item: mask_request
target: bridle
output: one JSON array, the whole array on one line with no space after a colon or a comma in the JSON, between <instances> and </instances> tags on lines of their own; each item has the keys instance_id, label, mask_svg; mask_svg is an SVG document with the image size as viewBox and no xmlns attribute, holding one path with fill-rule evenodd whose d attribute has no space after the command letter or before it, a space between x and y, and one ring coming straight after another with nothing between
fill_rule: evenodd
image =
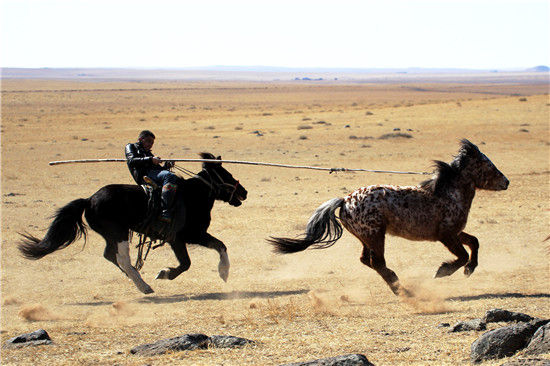
<instances>
[{"instance_id":1,"label":"bridle","mask_svg":"<svg viewBox=\"0 0 550 366\"><path fill-rule=\"evenodd\" d=\"M234 197L240 183L239 180L236 180L235 184L225 182L223 179L215 170L211 171L204 169L203 170L207 175L209 179L208 180L203 177L197 173L196 174L189 170L175 165L173 167L177 170L181 172L190 177L197 178L210 187L211 196L218 197L220 192L222 191L222 187L229 187L228 192L231 191L230 196L227 202L230 202Z\"/></svg>"},{"instance_id":2,"label":"bridle","mask_svg":"<svg viewBox=\"0 0 550 366\"><path fill-rule=\"evenodd\" d=\"M217 190L216 195L220 192L222 187L229 187L228 192L231 191L230 198L226 201L229 202L233 199L238 187L240 184L239 180L236 180L235 184L228 183L224 182L223 178L218 174L215 170L211 172L207 170L205 169L206 174L210 177L211 184L210 182L211 189L214 185L214 179L212 179L211 173L215 175L219 182L215 185Z\"/></svg>"}]
</instances>

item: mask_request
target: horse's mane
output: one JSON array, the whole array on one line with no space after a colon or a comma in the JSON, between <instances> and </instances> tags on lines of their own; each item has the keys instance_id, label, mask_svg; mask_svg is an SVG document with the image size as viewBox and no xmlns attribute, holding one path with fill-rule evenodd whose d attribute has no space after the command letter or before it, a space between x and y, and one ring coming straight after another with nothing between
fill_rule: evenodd
<instances>
[{"instance_id":1,"label":"horse's mane","mask_svg":"<svg viewBox=\"0 0 550 366\"><path fill-rule=\"evenodd\" d=\"M460 174L461 172L471 159L477 157L480 152L477 146L466 139L461 139L461 149L460 147L458 154L450 164L438 160L434 161L435 170L434 177L419 184L421 187L430 191L436 195L440 195L446 191Z\"/></svg>"},{"instance_id":2,"label":"horse's mane","mask_svg":"<svg viewBox=\"0 0 550 366\"><path fill-rule=\"evenodd\" d=\"M206 152L202 152L197 155L199 155L201 159L210 159L215 160L216 158L213 154ZM178 175L177 178L177 184L181 186L183 186L187 181L188 180ZM217 163L211 163L203 162L203 169L204 169L206 164L219 164ZM189 171L188 171L189 173L191 172Z\"/></svg>"},{"instance_id":3,"label":"horse's mane","mask_svg":"<svg viewBox=\"0 0 550 366\"><path fill-rule=\"evenodd\" d=\"M198 154L201 158L202 159L217 160L221 160L221 156L216 157L216 156L208 152L202 152ZM208 165L212 166L213 165L221 165L221 162L203 162L203 169L205 169Z\"/></svg>"},{"instance_id":4,"label":"horse's mane","mask_svg":"<svg viewBox=\"0 0 550 366\"><path fill-rule=\"evenodd\" d=\"M221 157L216 158L213 154L206 152L200 152L199 155L201 159L207 159L212 160L221 159ZM177 184L180 185L186 184L187 180L180 176L177 177L178 181ZM204 171L206 165L211 164L220 164L222 163L212 162L203 162L202 166Z\"/></svg>"},{"instance_id":5,"label":"horse's mane","mask_svg":"<svg viewBox=\"0 0 550 366\"><path fill-rule=\"evenodd\" d=\"M436 160L434 163L435 170L433 178L427 180L420 183L420 186L425 189L430 191L436 195L440 195L447 190L447 188L451 186L452 183L459 174L458 168L445 162Z\"/></svg>"}]
</instances>

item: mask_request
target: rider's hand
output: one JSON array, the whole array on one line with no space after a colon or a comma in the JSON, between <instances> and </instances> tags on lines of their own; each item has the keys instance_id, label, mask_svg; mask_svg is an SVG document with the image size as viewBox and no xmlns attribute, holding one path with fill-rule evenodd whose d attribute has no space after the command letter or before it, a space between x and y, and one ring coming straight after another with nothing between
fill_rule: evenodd
<instances>
[{"instance_id":1,"label":"rider's hand","mask_svg":"<svg viewBox=\"0 0 550 366\"><path fill-rule=\"evenodd\" d=\"M164 166L165 169L171 169L175 165L174 161L165 161Z\"/></svg>"},{"instance_id":2,"label":"rider's hand","mask_svg":"<svg viewBox=\"0 0 550 366\"><path fill-rule=\"evenodd\" d=\"M163 161L160 158L155 156L155 157L152 158L152 160L153 164L157 165L161 165L159 164Z\"/></svg>"}]
</instances>

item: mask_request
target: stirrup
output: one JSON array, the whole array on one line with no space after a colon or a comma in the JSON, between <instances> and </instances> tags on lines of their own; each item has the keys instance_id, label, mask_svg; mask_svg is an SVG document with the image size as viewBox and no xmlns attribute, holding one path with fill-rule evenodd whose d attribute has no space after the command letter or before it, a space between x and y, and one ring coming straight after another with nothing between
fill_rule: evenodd
<instances>
[{"instance_id":1,"label":"stirrup","mask_svg":"<svg viewBox=\"0 0 550 366\"><path fill-rule=\"evenodd\" d=\"M160 216L159 215L159 220L162 222L170 224L172 221L172 217L166 212L162 212Z\"/></svg>"},{"instance_id":2,"label":"stirrup","mask_svg":"<svg viewBox=\"0 0 550 366\"><path fill-rule=\"evenodd\" d=\"M150 177L146 176L144 176L143 179L144 182L148 185L152 186L154 190L158 189L159 187Z\"/></svg>"}]
</instances>

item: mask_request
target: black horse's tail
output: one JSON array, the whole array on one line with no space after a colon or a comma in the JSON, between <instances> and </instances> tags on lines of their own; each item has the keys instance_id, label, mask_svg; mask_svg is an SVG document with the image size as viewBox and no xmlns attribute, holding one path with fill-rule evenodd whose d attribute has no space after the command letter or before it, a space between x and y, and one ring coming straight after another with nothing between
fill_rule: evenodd
<instances>
[{"instance_id":1,"label":"black horse's tail","mask_svg":"<svg viewBox=\"0 0 550 366\"><path fill-rule=\"evenodd\" d=\"M29 234L19 234L23 236L18 248L26 259L39 259L59 249L66 247L81 237L86 241L87 232L87 228L82 219L83 211L90 206L89 199L76 199L58 210L54 216L54 220L50 226L44 238L41 240Z\"/></svg>"},{"instance_id":2,"label":"black horse's tail","mask_svg":"<svg viewBox=\"0 0 550 366\"><path fill-rule=\"evenodd\" d=\"M343 205L344 198L335 198L322 204L314 213L311 217L307 225L304 239L278 238L271 237L268 241L275 246L275 251L281 253L293 253L304 250L313 245L317 249L323 249L331 246L343 235L343 229L336 216L335 211Z\"/></svg>"}]
</instances>

